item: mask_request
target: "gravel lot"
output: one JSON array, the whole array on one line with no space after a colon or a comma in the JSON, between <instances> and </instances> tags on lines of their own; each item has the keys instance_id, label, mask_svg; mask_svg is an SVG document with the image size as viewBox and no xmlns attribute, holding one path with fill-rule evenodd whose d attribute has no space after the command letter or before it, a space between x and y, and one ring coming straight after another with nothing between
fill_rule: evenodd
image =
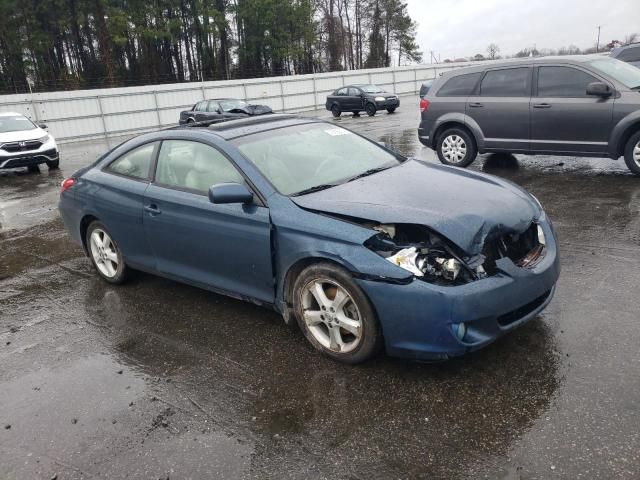
<instances>
[{"instance_id":1,"label":"gravel lot","mask_svg":"<svg viewBox=\"0 0 640 480\"><path fill-rule=\"evenodd\" d=\"M622 161L549 157L483 156L470 167L510 179L536 194L553 220L559 236L563 269L555 298L543 315L481 352L441 364L419 364L382 357L359 367L341 366L316 354L299 333L288 329L276 314L252 305L141 273L125 286L113 287L99 280L79 248L66 236L56 210L59 181L119 142L122 138L61 146L61 170L34 174L21 170L0 172L0 479L161 478L273 479L536 478L640 478L640 309L637 302L640 279L640 179L630 175ZM434 154L417 142L417 101L409 98L396 114L331 120L394 146L405 154L436 162ZM329 119L328 111L315 114Z\"/></svg>"}]
</instances>

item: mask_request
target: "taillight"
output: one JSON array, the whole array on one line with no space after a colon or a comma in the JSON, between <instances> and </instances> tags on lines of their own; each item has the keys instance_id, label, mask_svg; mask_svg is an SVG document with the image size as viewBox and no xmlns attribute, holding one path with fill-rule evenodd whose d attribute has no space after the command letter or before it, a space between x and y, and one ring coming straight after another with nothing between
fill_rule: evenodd
<instances>
[{"instance_id":1,"label":"taillight","mask_svg":"<svg viewBox=\"0 0 640 480\"><path fill-rule=\"evenodd\" d=\"M75 183L75 179L73 178L67 178L63 180L61 184L61 188L60 193L62 193L69 189Z\"/></svg>"},{"instance_id":2,"label":"taillight","mask_svg":"<svg viewBox=\"0 0 640 480\"><path fill-rule=\"evenodd\" d=\"M429 107L429 101L423 98L421 98L420 101L420 112L422 112L426 111Z\"/></svg>"}]
</instances>

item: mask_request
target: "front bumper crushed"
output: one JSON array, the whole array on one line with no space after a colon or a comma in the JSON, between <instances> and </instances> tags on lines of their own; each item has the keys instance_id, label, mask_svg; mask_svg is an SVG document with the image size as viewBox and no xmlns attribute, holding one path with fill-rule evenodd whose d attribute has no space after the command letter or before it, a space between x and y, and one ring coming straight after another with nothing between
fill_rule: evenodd
<instances>
[{"instance_id":1,"label":"front bumper crushed","mask_svg":"<svg viewBox=\"0 0 640 480\"><path fill-rule=\"evenodd\" d=\"M507 257L496 262L499 272L495 275L458 286L439 286L417 279L405 285L362 279L356 280L373 304L382 327L387 353L394 356L426 360L443 360L482 348L508 332L532 319L546 307L555 293L555 286L561 270L555 241L551 241L547 246L545 257L533 268L519 268ZM461 322L465 323L466 333L461 341L456 334L456 328ZM545 224L544 228L547 239L553 239L550 224Z\"/></svg>"}]
</instances>

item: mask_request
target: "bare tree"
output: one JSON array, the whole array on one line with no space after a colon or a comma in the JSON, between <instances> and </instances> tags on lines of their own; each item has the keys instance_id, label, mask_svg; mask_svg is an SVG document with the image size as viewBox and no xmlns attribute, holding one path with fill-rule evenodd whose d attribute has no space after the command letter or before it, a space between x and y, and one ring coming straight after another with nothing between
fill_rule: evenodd
<instances>
[{"instance_id":1,"label":"bare tree","mask_svg":"<svg viewBox=\"0 0 640 480\"><path fill-rule=\"evenodd\" d=\"M488 58L492 60L496 59L497 55L500 51L500 49L498 45L494 43L491 43L487 48Z\"/></svg>"},{"instance_id":2,"label":"bare tree","mask_svg":"<svg viewBox=\"0 0 640 480\"><path fill-rule=\"evenodd\" d=\"M624 37L624 41L623 44L625 45L637 42L639 38L639 37L638 33L634 33L627 35Z\"/></svg>"}]
</instances>

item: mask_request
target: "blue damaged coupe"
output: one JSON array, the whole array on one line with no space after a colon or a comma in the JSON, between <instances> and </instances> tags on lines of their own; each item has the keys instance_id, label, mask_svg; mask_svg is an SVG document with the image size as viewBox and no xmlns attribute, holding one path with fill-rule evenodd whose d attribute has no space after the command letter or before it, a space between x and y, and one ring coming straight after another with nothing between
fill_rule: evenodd
<instances>
[{"instance_id":1,"label":"blue damaged coupe","mask_svg":"<svg viewBox=\"0 0 640 480\"><path fill-rule=\"evenodd\" d=\"M476 350L535 317L551 301L560 270L554 231L538 200L517 186L499 178L404 157L347 129L319 120L288 115L274 115L195 127L181 127L142 135L125 142L63 182L59 208L69 234L81 245L100 276L109 283L122 283L132 269L145 271L273 308L291 325L297 324L312 346L334 359L347 363L363 362L384 347L389 355L428 360L441 360Z\"/></svg>"}]
</instances>

